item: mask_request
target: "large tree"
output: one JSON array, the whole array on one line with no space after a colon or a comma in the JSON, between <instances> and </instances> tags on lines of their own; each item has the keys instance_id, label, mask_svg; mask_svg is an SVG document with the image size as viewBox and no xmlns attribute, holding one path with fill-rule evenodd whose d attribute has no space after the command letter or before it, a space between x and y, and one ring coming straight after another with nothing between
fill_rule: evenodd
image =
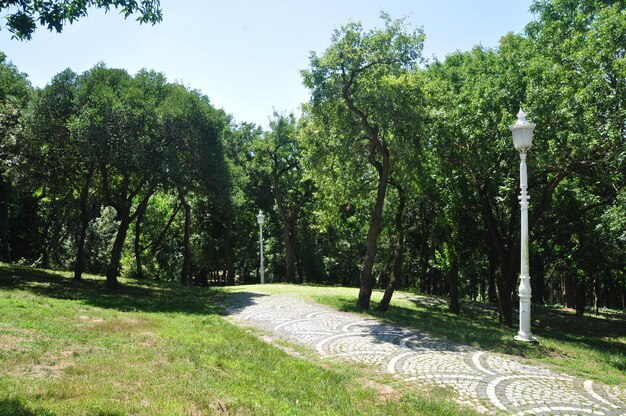
<instances>
[{"instance_id":1,"label":"large tree","mask_svg":"<svg viewBox=\"0 0 626 416\"><path fill-rule=\"evenodd\" d=\"M178 196L183 209L184 216L183 239L183 262L181 276L181 283L186 285L191 284L192 272L192 252L191 247L192 219L192 198L213 199L227 190L229 183L221 146L221 141L227 121L223 112L212 107L207 97L178 85L169 85L167 97L160 106L159 125L166 150L163 156L166 173L166 186L172 188ZM211 216L220 216L215 211Z\"/></svg>"},{"instance_id":2,"label":"large tree","mask_svg":"<svg viewBox=\"0 0 626 416\"><path fill-rule=\"evenodd\" d=\"M402 20L393 20L383 13L384 28L367 31L358 23L351 23L335 31L331 43L322 56L311 53L309 70L303 72L305 85L311 90L311 99L308 109L318 132L319 145L323 152L330 150L340 152L345 164L356 168L360 178L369 178L374 181L375 195L370 217L365 254L361 268L358 308L369 308L371 293L375 283L372 271L377 249L377 242L381 229L384 203L396 156L400 151L399 134L407 120L403 115L403 109L410 102L414 92L403 85L404 78L419 62L424 36L420 28L409 32Z\"/></svg>"},{"instance_id":3,"label":"large tree","mask_svg":"<svg viewBox=\"0 0 626 416\"><path fill-rule=\"evenodd\" d=\"M92 143L93 157L96 163L102 190L102 196L104 203L115 208L119 225L111 252L111 256L107 271L107 286L116 287L123 247L130 224L144 208L155 191L164 171L163 141L157 126L157 109L165 94L165 78L159 73L144 71L132 77L123 70L107 68L100 64L82 75L80 82L80 88L77 92L77 101L80 108L79 115L74 123L77 133L84 137L87 142Z\"/></svg>"},{"instance_id":4,"label":"large tree","mask_svg":"<svg viewBox=\"0 0 626 416\"><path fill-rule=\"evenodd\" d=\"M313 188L311 180L305 180L301 163L302 155L297 139L297 124L294 115L289 116L274 114L274 118L270 123L270 129L257 143L256 150L258 157L258 163L267 167L271 181L271 188L278 214L282 227L282 235L285 253L285 281L294 283L296 274L296 251L294 246L295 234L298 217L303 207L312 197Z\"/></svg>"},{"instance_id":5,"label":"large tree","mask_svg":"<svg viewBox=\"0 0 626 416\"><path fill-rule=\"evenodd\" d=\"M57 205L61 211L76 210L78 204L79 216L76 229L76 252L74 266L74 278L79 281L86 266L85 245L88 224L91 219L89 201L94 181L96 166L92 144L80 132L79 125L74 125L79 110L76 101L76 92L78 88L78 76L72 71L68 69L56 75L48 85L37 93L31 107L31 111L27 119L28 130L20 144L20 152L24 167L29 171L29 177L39 182L41 187L39 192ZM51 234L50 248L57 248L61 241L58 231ZM48 247L43 247L42 257L46 259L50 255ZM66 224L60 224L59 230L74 228ZM52 218L48 218L46 222L52 222ZM70 211L70 218L74 216Z\"/></svg>"}]
</instances>

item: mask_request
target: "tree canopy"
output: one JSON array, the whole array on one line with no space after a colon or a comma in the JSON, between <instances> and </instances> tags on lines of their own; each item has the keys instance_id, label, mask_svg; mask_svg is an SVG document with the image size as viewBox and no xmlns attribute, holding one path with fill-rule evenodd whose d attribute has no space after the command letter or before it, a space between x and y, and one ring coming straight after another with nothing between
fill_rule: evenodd
<instances>
[{"instance_id":1,"label":"tree canopy","mask_svg":"<svg viewBox=\"0 0 626 416\"><path fill-rule=\"evenodd\" d=\"M504 34L497 48L476 47L426 62L421 56L425 33L383 13L380 28L368 29L353 21L335 30L326 50L310 53L309 66L300 73L311 94L300 115L275 112L267 129L245 122L239 123L200 92L169 81L159 72L144 69L136 74L99 64L80 75L69 69L58 74L42 89L33 89L24 75L0 54L0 260L72 270L77 281L83 272L105 273L110 287L118 286L117 276L177 280L186 285L255 283L259 281L258 227L255 216L260 208L267 214L264 229L268 280L275 282L340 284L360 287L358 307L369 309L374 288L386 291L377 308L388 310L395 288L447 297L450 312L462 314L465 300L493 302L503 325L513 325L520 257L518 158L509 129L521 105L538 128L528 158L530 203L531 279L534 303L561 304L584 314L587 307L626 307L626 146L625 59L626 7L623 2L559 0L533 2L534 19L521 34ZM119 4L128 7L159 7L157 2ZM119 3L95 2L105 8Z\"/></svg>"},{"instance_id":2,"label":"tree canopy","mask_svg":"<svg viewBox=\"0 0 626 416\"><path fill-rule=\"evenodd\" d=\"M54 30L60 33L66 25L87 16L90 8L101 8L108 11L112 8L119 9L120 14L127 18L132 15L138 14L136 20L142 23L149 23L156 24L162 20L162 13L159 0L56 0L43 2L35 0L2 0L0 4L0 12L6 12L6 28L12 33L14 38L21 40L30 40L38 25L46 27L50 31Z\"/></svg>"}]
</instances>

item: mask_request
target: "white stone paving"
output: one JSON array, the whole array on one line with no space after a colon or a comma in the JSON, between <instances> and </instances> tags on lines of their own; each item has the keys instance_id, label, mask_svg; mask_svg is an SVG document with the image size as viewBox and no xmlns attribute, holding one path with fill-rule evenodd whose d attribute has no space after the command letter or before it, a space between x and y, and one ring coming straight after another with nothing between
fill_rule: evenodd
<instances>
[{"instance_id":1,"label":"white stone paving","mask_svg":"<svg viewBox=\"0 0 626 416\"><path fill-rule=\"evenodd\" d=\"M271 331L274 335L315 349L324 360L346 360L378 367L380 371L395 374L407 382L426 383L451 389L456 392L455 400L482 413L492 414L539 415L626 415L626 389L619 386L607 386L591 380L583 380L539 367L525 364L506 356L482 351L446 340L434 339L428 334L343 312L287 295L267 295L243 293L237 294L235 303L228 311L231 316L245 323Z\"/></svg>"}]
</instances>

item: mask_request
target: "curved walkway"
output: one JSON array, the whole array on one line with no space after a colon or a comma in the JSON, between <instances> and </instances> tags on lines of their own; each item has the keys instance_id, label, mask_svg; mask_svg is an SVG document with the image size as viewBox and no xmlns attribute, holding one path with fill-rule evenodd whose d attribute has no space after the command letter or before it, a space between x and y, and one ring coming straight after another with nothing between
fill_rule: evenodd
<instances>
[{"instance_id":1,"label":"curved walkway","mask_svg":"<svg viewBox=\"0 0 626 416\"><path fill-rule=\"evenodd\" d=\"M361 316L343 312L286 295L268 295L241 293L236 295L235 305L228 309L231 316L246 323L272 331L275 335L316 349L321 358L347 360L375 365L382 371L394 374L408 382L421 382L451 388L458 394L456 399L459 403L470 406L482 413L525 415L580 415L626 415L626 390L616 386L608 386L589 380L583 380L535 366L526 365L506 356L482 351L446 340L432 339L428 334L384 323L375 319L365 319Z\"/></svg>"}]
</instances>

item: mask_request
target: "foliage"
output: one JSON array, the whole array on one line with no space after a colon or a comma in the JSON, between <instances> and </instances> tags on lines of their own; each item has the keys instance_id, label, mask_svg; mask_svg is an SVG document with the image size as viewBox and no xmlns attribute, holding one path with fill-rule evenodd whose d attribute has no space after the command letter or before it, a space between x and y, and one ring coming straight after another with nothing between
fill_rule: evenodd
<instances>
[{"instance_id":1,"label":"foliage","mask_svg":"<svg viewBox=\"0 0 626 416\"><path fill-rule=\"evenodd\" d=\"M420 30L409 31L402 20L393 21L387 14L381 13L386 28L365 32L360 23L351 23L334 32L330 45L321 57L311 52L309 70L302 72L304 83L311 91L311 99L307 109L310 120L310 145L313 170L315 177L321 177L321 190L325 193L324 183L334 185L337 180L336 171L343 171L342 178L353 189L360 185L374 195L374 204L369 206L370 214L366 248L360 274L361 293L358 302L360 307L368 308L372 288L375 282L372 274L381 227L381 219L389 181L396 164L397 155L404 144L415 141L415 137L407 126L409 117L415 115L419 103L417 89L406 89L404 85L410 71L415 69L420 57L424 35Z\"/></svg>"},{"instance_id":2,"label":"foliage","mask_svg":"<svg viewBox=\"0 0 626 416\"><path fill-rule=\"evenodd\" d=\"M33 0L5 0L0 3L0 11L10 12L6 15L7 22L6 26L16 39L23 40L30 40L38 24L47 27L49 31L55 30L60 33L65 25L87 16L89 9L93 7L102 8L108 12L112 6L127 18L134 14L139 14L136 20L142 23L149 23L156 24L162 20L162 13L159 0L57 0L45 2Z\"/></svg>"},{"instance_id":3,"label":"foliage","mask_svg":"<svg viewBox=\"0 0 626 416\"><path fill-rule=\"evenodd\" d=\"M512 145L510 127L521 104L537 127L528 160L530 202L531 278L534 304L562 304L582 315L591 304L597 314L605 307L624 308L626 303L624 192L626 181L624 32L626 19L624 2L541 0L531 6L536 17L522 33L503 35L497 48L476 47L425 63L420 57L424 33L382 13L382 27L370 29L355 21L336 29L325 51L312 53L302 77L311 94L301 116L276 112L267 131L251 123L237 123L198 91L168 82L161 73L145 70L132 74L100 64L80 75L67 69L54 77L46 87L33 92L26 78L2 54L0 78L0 254L4 260L63 269L102 271L102 243L93 248L93 230L103 207L113 207L117 229L106 267L111 287L116 285L118 273L202 285L256 282L259 274L258 231L255 216L260 208L267 215L264 230L267 277L271 281L327 283L362 287L359 305L367 308L372 289L386 287L390 297L396 287L449 298L450 310L468 314L463 301L497 301L501 323L514 325L519 252L518 156Z\"/></svg>"},{"instance_id":4,"label":"foliage","mask_svg":"<svg viewBox=\"0 0 626 416\"><path fill-rule=\"evenodd\" d=\"M98 217L93 219L89 225L86 244L86 253L88 265L88 269L94 273L105 274L116 231L119 226L119 221L116 220L116 214L114 209L109 206L103 206Z\"/></svg>"}]
</instances>

